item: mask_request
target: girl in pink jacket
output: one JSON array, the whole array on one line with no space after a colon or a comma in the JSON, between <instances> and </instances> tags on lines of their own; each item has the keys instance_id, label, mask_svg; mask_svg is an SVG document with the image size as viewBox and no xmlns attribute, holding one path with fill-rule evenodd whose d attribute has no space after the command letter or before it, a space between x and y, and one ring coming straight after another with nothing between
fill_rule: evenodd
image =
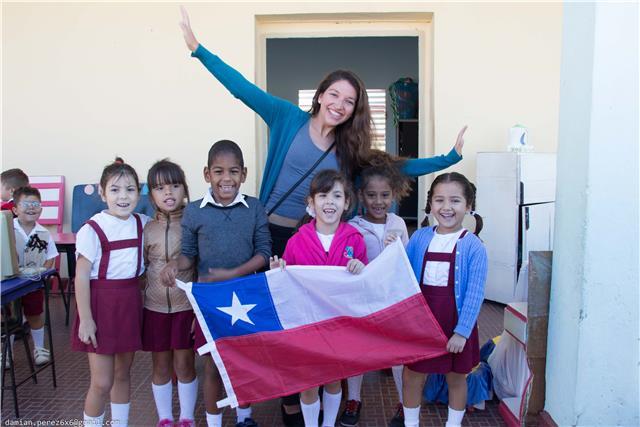
<instances>
[{"instance_id":1,"label":"girl in pink jacket","mask_svg":"<svg viewBox=\"0 0 640 427\"><path fill-rule=\"evenodd\" d=\"M275 255L271 260L271 268L284 267L285 263L291 265L321 265L344 266L353 274L359 274L367 262L366 247L362 236L357 229L345 222L345 218L352 200L350 186L345 176L336 170L325 170L318 173L313 179L310 185L310 193L307 199L307 212L314 219L299 228L298 232L289 239L281 261ZM332 383L324 385L323 400L324 415L323 426L334 426L341 400L342 394L340 380ZM301 392L300 400L305 426L317 426L320 408L318 392L319 386Z\"/></svg>"}]
</instances>

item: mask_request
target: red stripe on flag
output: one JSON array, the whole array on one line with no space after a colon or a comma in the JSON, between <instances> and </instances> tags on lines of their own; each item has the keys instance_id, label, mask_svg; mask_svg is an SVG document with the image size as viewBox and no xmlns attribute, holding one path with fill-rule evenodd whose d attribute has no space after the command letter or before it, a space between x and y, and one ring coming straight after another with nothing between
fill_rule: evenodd
<instances>
[{"instance_id":1,"label":"red stripe on flag","mask_svg":"<svg viewBox=\"0 0 640 427\"><path fill-rule=\"evenodd\" d=\"M216 341L216 346L221 356L239 404L268 400L366 372L435 357L445 354L447 340L420 293L382 310L362 318L344 317L335 318L293 329L234 337L227 337Z\"/></svg>"}]
</instances>

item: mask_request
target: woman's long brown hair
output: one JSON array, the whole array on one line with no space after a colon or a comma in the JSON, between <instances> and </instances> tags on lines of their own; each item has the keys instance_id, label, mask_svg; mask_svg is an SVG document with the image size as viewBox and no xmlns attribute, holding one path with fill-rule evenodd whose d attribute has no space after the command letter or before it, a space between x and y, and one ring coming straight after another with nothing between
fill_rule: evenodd
<instances>
[{"instance_id":1,"label":"woman's long brown hair","mask_svg":"<svg viewBox=\"0 0 640 427\"><path fill-rule=\"evenodd\" d=\"M356 90L357 98L353 113L349 119L335 128L336 154L342 172L347 176L349 180L353 180L367 163L370 153L372 122L371 113L365 86L358 76L348 70L336 70L325 77L319 84L312 101L311 115L315 116L320 110L318 99L335 81L346 81Z\"/></svg>"}]
</instances>

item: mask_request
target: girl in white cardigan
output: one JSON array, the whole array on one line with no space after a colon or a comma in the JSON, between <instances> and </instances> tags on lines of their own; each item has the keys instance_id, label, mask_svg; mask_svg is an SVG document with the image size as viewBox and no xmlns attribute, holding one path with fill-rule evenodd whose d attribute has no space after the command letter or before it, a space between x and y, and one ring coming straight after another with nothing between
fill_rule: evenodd
<instances>
[{"instance_id":1,"label":"girl in white cardigan","mask_svg":"<svg viewBox=\"0 0 640 427\"><path fill-rule=\"evenodd\" d=\"M390 211L394 201L398 202L409 193L410 187L409 181L394 164L387 161L382 156L379 160L380 165L367 168L362 173L362 184L358 194L364 213L353 218L349 223L358 229L364 237L369 261L375 259L384 249L388 244L399 238L405 247L409 239L406 225L403 219ZM363 374L348 379L348 398L343 412L340 418L340 426L349 427L357 425L362 405L360 394L363 378ZM402 373L403 365L391 367L399 398L398 409L391 422L392 426L404 426L402 407Z\"/></svg>"}]
</instances>

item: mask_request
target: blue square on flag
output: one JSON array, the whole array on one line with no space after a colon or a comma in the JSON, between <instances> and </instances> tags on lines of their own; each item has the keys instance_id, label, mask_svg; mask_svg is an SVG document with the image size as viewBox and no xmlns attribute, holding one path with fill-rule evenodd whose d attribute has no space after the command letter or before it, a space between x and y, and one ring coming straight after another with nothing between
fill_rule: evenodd
<instances>
[{"instance_id":1,"label":"blue square on flag","mask_svg":"<svg viewBox=\"0 0 640 427\"><path fill-rule=\"evenodd\" d=\"M275 309L264 273L260 273L220 283L192 283L192 293L198 304L209 329L214 339L231 336L238 336L260 332L283 330L282 326Z\"/></svg>"}]
</instances>

